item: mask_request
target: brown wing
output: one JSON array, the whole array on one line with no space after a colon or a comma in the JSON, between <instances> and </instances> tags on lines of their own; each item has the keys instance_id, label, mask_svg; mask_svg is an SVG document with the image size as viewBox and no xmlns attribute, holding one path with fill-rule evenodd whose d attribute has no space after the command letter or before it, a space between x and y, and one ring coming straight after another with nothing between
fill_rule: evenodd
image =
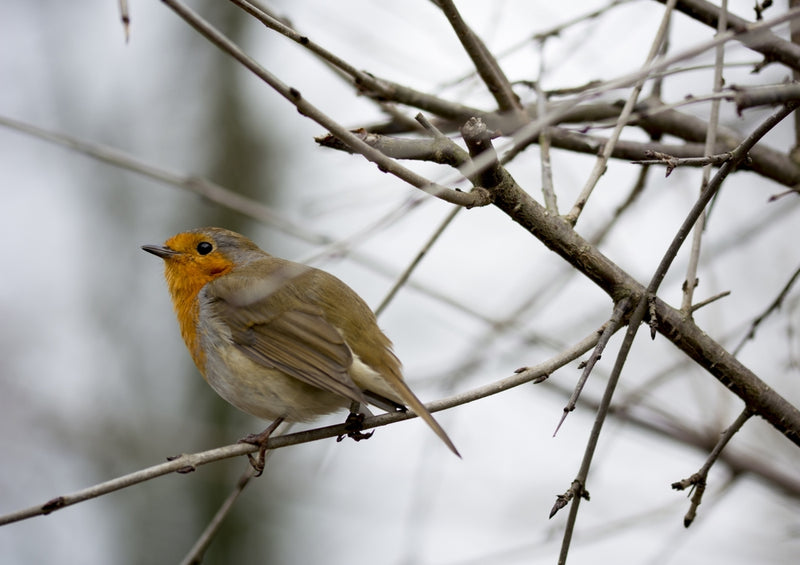
<instances>
[{"instance_id":1,"label":"brown wing","mask_svg":"<svg viewBox=\"0 0 800 565\"><path fill-rule=\"evenodd\" d=\"M304 303L298 295L296 283L310 268L274 258L266 259L269 269L258 268L266 263L258 261L241 269L233 279L223 277L207 285L207 295L214 313L228 324L234 345L255 362L266 367L277 369L305 383L364 404L366 400L347 372L353 361L352 354L340 332L327 321L318 307Z\"/></svg>"}]
</instances>

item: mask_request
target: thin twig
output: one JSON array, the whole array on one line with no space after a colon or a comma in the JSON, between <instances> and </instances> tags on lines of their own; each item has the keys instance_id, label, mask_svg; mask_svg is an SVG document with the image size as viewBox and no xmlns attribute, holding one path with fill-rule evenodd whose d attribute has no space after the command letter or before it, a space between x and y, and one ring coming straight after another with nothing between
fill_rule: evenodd
<instances>
[{"instance_id":1,"label":"thin twig","mask_svg":"<svg viewBox=\"0 0 800 565\"><path fill-rule=\"evenodd\" d=\"M800 275L800 267L798 267L790 277L776 297L761 314L754 319L745 335L733 350L732 355L737 356L745 344L750 340L754 338L757 330L761 323L771 314L779 309L795 282Z\"/></svg>"},{"instance_id":2,"label":"thin twig","mask_svg":"<svg viewBox=\"0 0 800 565\"><path fill-rule=\"evenodd\" d=\"M491 204L485 191L475 190L467 193L447 188L436 184L400 164L364 142L346 128L328 116L304 98L298 90L285 84L267 70L224 35L179 0L161 0L186 22L218 48L233 57L297 108L300 113L327 129L355 152L360 154L378 166L380 170L391 174L427 193L448 202L466 207L483 206Z\"/></svg>"},{"instance_id":3,"label":"thin twig","mask_svg":"<svg viewBox=\"0 0 800 565\"><path fill-rule=\"evenodd\" d=\"M662 164L666 165L666 172L665 176L669 177L672 172L675 168L683 166L696 167L705 167L711 165L720 165L731 158L731 153L729 152L705 156L706 157L688 157L682 158L656 151L646 150L645 153L651 158L640 160L635 160L631 163L646 165L657 164Z\"/></svg>"},{"instance_id":4,"label":"thin twig","mask_svg":"<svg viewBox=\"0 0 800 565\"><path fill-rule=\"evenodd\" d=\"M203 556L223 522L233 507L233 505L250 481L255 475L254 467L249 462L244 472L238 480L232 491L220 507L206 528L181 562L180 565L199 565L202 561ZM267 457L274 452L269 451L265 457Z\"/></svg>"},{"instance_id":5,"label":"thin twig","mask_svg":"<svg viewBox=\"0 0 800 565\"><path fill-rule=\"evenodd\" d=\"M599 248L601 244L614 226L618 221L631 207L637 200L645 188L649 171L649 164L640 168L638 175L625 200L614 210L614 214L594 233L590 240L594 246Z\"/></svg>"},{"instance_id":6,"label":"thin twig","mask_svg":"<svg viewBox=\"0 0 800 565\"><path fill-rule=\"evenodd\" d=\"M460 207L455 207L448 214L428 240L422 247L412 261L404 271L379 305L375 310L376 316L379 316L388 305L402 286L405 285L414 269L417 267L423 258L456 217L462 208ZM423 114L419 113L416 117L417 121L427 130L431 133L435 141L450 148L450 152L459 153L464 151L434 126L430 122Z\"/></svg>"},{"instance_id":7,"label":"thin twig","mask_svg":"<svg viewBox=\"0 0 800 565\"><path fill-rule=\"evenodd\" d=\"M631 405L611 405L610 415L613 419L636 426L642 430L672 441L677 445L692 447L707 454L717 439L710 441L707 432L692 425L681 422L672 414L667 414L657 402L653 405L641 404L634 410ZM786 496L800 499L800 476L790 470L783 471L777 466L771 466L769 460L760 456L723 450L718 460L725 463L733 474L750 474L761 479ZM556 390L563 398L571 393L571 387L567 387L563 382L548 381L547 388ZM587 408L596 410L599 404L596 399L583 395L582 404Z\"/></svg>"},{"instance_id":8,"label":"thin twig","mask_svg":"<svg viewBox=\"0 0 800 565\"><path fill-rule=\"evenodd\" d=\"M541 166L542 188L543 197L546 208L551 214L558 215L558 205L553 183L552 166L550 154L550 133L548 128L544 128L539 135L540 156ZM545 72L545 48L546 40L542 39L538 44L540 61L538 76L535 85L537 100L537 109L538 115L544 115L546 111L547 98L542 88L542 83Z\"/></svg>"},{"instance_id":9,"label":"thin twig","mask_svg":"<svg viewBox=\"0 0 800 565\"><path fill-rule=\"evenodd\" d=\"M130 36L130 16L128 4L128 0L119 0L119 4L120 16L123 27L125 38L126 44L129 40Z\"/></svg>"},{"instance_id":10,"label":"thin twig","mask_svg":"<svg viewBox=\"0 0 800 565\"><path fill-rule=\"evenodd\" d=\"M692 313L722 298L729 296L732 293L729 291L723 291L704 300L693 304L691 307L691 313Z\"/></svg>"},{"instance_id":11,"label":"thin twig","mask_svg":"<svg viewBox=\"0 0 800 565\"><path fill-rule=\"evenodd\" d=\"M375 315L379 316L388 305L403 285L405 285L411 274L416 268L434 244L440 237L462 209L461 207L454 207L448 214L421 248L413 259L375 310Z\"/></svg>"},{"instance_id":12,"label":"thin twig","mask_svg":"<svg viewBox=\"0 0 800 565\"><path fill-rule=\"evenodd\" d=\"M115 148L86 141L76 137L50 131L0 115L0 124L26 134L57 144L118 168L128 170L191 192L222 206L264 223L304 241L315 244L326 244L331 242L330 238L313 232L287 219L282 215L258 201L239 194L201 177L181 174L149 164Z\"/></svg>"},{"instance_id":13,"label":"thin twig","mask_svg":"<svg viewBox=\"0 0 800 565\"><path fill-rule=\"evenodd\" d=\"M684 518L684 526L688 528L692 524L706 488L708 473L710 469L717 460L727 444L746 422L752 416L752 412L746 407L731 425L721 435L718 441L709 455L706 461L699 471L688 478L672 484L672 488L676 490L684 490L692 486L693 490L690 507Z\"/></svg>"},{"instance_id":14,"label":"thin twig","mask_svg":"<svg viewBox=\"0 0 800 565\"><path fill-rule=\"evenodd\" d=\"M723 164L705 188L682 224L655 273L647 290L649 295L654 295L687 235L701 213L727 177L747 156L748 151L765 135L779 123L796 109L800 102L793 102L779 109L765 120L731 152L731 158Z\"/></svg>"},{"instance_id":15,"label":"thin twig","mask_svg":"<svg viewBox=\"0 0 800 565\"><path fill-rule=\"evenodd\" d=\"M690 230L705 207L718 190L725 179L746 156L749 149L796 108L797 104L793 103L780 109L757 127L733 152L733 158L724 164L708 184L688 214L654 273L649 284L641 298L628 323L628 329L622 343L613 369L606 386L578 473L571 489L574 493L566 526L558 563L565 563L569 550L580 501L586 491L586 482L593 457L606 416L617 384L636 335L639 326L643 321L655 294Z\"/></svg>"},{"instance_id":16,"label":"thin twig","mask_svg":"<svg viewBox=\"0 0 800 565\"><path fill-rule=\"evenodd\" d=\"M593 190L606 170L608 161L612 154L615 146L637 102L641 91L648 76L644 75L641 80L637 81L620 114L617 124L603 150L596 160L592 171L572 208L564 218L571 224L575 225ZM669 27L669 23L676 0L669 0L667 4L661 23L653 41L643 67L648 69L658 54Z\"/></svg>"},{"instance_id":17,"label":"thin twig","mask_svg":"<svg viewBox=\"0 0 800 565\"><path fill-rule=\"evenodd\" d=\"M608 91L633 85L669 68L679 62L697 56L719 45L735 39L744 42L759 40L769 34L768 30L787 21L800 17L800 8L791 10L772 19L750 25L745 29L728 31L711 39L678 52L671 56L656 60L637 71L606 82L600 86L582 93L568 102L560 103L557 109L548 113L546 117L539 116L538 119L522 127L513 133L511 143L500 147L499 151L521 151L537 138L541 129L558 122L581 103L595 98ZM485 166L484 162L476 160L476 167ZM597 147L589 148L587 152L596 152ZM800 65L800 57L798 57L794 65ZM800 188L795 189L800 193Z\"/></svg>"},{"instance_id":18,"label":"thin twig","mask_svg":"<svg viewBox=\"0 0 800 565\"><path fill-rule=\"evenodd\" d=\"M528 47L531 42L540 42L549 38L560 35L568 28L588 20L597 18L612 8L635 0L613 0L605 6L578 16L547 29L532 34L502 50L496 53L496 57L498 60ZM450 88L462 83L474 77L476 70L449 80L440 84L442 88Z\"/></svg>"},{"instance_id":19,"label":"thin twig","mask_svg":"<svg viewBox=\"0 0 800 565\"><path fill-rule=\"evenodd\" d=\"M313 263L318 261L322 258L343 255L354 246L363 242L372 234L388 228L397 222L408 218L408 214L424 202L424 195L413 193L381 216L354 232L329 244L315 248L308 254L298 259L299 263Z\"/></svg>"},{"instance_id":20,"label":"thin twig","mask_svg":"<svg viewBox=\"0 0 800 565\"><path fill-rule=\"evenodd\" d=\"M497 61L479 37L465 22L452 0L438 0L437 3L457 35L464 49L471 59L479 75L497 102L500 112L514 112L523 123L526 119L523 108L511 85Z\"/></svg>"},{"instance_id":21,"label":"thin twig","mask_svg":"<svg viewBox=\"0 0 800 565\"><path fill-rule=\"evenodd\" d=\"M785 13L773 19L769 25L762 27L763 21L753 22L729 13L727 17L727 33L733 32L742 34L739 39L745 46L763 55L765 64L771 62L779 62L791 69L800 69L800 46L796 45L768 30L779 21L790 21L798 16L798 8L793 8ZM679 0L676 9L704 24L715 29L718 27L718 21L722 16L719 6L705 0ZM760 30L757 35L749 33L756 30ZM668 0L657 0L663 4Z\"/></svg>"},{"instance_id":22,"label":"thin twig","mask_svg":"<svg viewBox=\"0 0 800 565\"><path fill-rule=\"evenodd\" d=\"M700 252L703 233L705 228L706 214L705 209L699 216L693 230L693 238L687 266L687 271L682 290L683 292L681 310L691 317L693 311L692 306L694 291L698 284L697 272L700 258ZM717 128L719 120L720 100L715 98L712 102L705 143L704 156L708 157L713 153L717 137ZM724 45L718 45L715 50L715 64L713 80L713 92L717 93L722 90L723 84ZM727 0L722 0L721 9L721 16L718 23L718 34L723 33L727 26ZM701 193L710 179L712 165L708 164L703 168L700 189Z\"/></svg>"},{"instance_id":23,"label":"thin twig","mask_svg":"<svg viewBox=\"0 0 800 565\"><path fill-rule=\"evenodd\" d=\"M602 353L611 337L622 327L626 315L630 306L630 297L626 297L615 304L612 315L608 322L604 327L601 336L590 357L586 362L582 374L575 386L572 394L563 410L563 413L554 432L553 436L555 436L569 413L575 410L576 404L592 370L601 357Z\"/></svg>"},{"instance_id":24,"label":"thin twig","mask_svg":"<svg viewBox=\"0 0 800 565\"><path fill-rule=\"evenodd\" d=\"M235 502L253 477L256 476L256 471L253 465L248 461L245 470L237 481L229 495L222 504L198 539L181 562L181 565L197 565L202 562L203 555L224 521L232 509ZM275 452L270 450L265 453L264 462L266 464ZM292 427L291 423L284 426L282 432L285 433Z\"/></svg>"},{"instance_id":25,"label":"thin twig","mask_svg":"<svg viewBox=\"0 0 800 565\"><path fill-rule=\"evenodd\" d=\"M150 467L65 495L61 495L41 504L0 516L0 526L41 515L45 515L80 502L94 498L167 474L192 472L199 466L220 460L246 455L258 450L259 446L243 443L237 443L202 452L177 456L164 463ZM596 345L600 333L594 331L580 341L551 358L537 365L518 369L513 375L474 389L426 404L429 411L436 412L470 403L505 391L530 382L539 382L558 369L580 357ZM347 424L338 424L272 437L267 441L267 449L274 450L302 443L340 436L348 431ZM365 418L362 427L366 430L418 417L412 411L387 413Z\"/></svg>"},{"instance_id":26,"label":"thin twig","mask_svg":"<svg viewBox=\"0 0 800 565\"><path fill-rule=\"evenodd\" d=\"M482 110L446 100L428 93L421 92L361 70L355 67L342 58L321 46L312 39L294 29L287 23L268 11L260 3L243 0L229 0L234 4L240 7L268 28L293 41L315 55L331 67L352 80L360 95L365 95L378 101L383 104L388 101L413 107L444 118L462 121L458 116L469 116L486 114Z\"/></svg>"}]
</instances>

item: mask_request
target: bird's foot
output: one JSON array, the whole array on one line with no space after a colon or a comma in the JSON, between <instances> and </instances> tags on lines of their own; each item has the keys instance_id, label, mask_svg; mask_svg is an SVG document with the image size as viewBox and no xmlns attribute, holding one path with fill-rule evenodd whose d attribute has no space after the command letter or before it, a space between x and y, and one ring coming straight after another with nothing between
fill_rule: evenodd
<instances>
[{"instance_id":1,"label":"bird's foot","mask_svg":"<svg viewBox=\"0 0 800 565\"><path fill-rule=\"evenodd\" d=\"M345 428L347 431L337 437L337 442L341 442L345 437L349 437L357 441L368 439L374 434L374 430L367 433L363 432L363 422L365 418L364 414L355 412L351 412L348 416L345 422Z\"/></svg>"},{"instance_id":2,"label":"bird's foot","mask_svg":"<svg viewBox=\"0 0 800 565\"><path fill-rule=\"evenodd\" d=\"M257 458L248 452L247 456L255 472L256 477L260 476L263 472L265 465L265 459L267 448L267 444L269 439L272 434L283 421L283 418L277 418L262 432L255 434L251 434L239 440L238 443L245 443L257 446L259 447Z\"/></svg>"}]
</instances>

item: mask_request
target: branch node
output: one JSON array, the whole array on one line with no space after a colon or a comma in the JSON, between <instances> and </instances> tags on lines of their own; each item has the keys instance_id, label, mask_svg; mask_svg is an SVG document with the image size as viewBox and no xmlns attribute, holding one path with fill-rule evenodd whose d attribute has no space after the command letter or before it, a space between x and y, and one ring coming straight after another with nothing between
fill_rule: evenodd
<instances>
[{"instance_id":1,"label":"branch node","mask_svg":"<svg viewBox=\"0 0 800 565\"><path fill-rule=\"evenodd\" d=\"M59 496L52 499L41 506L42 514L46 515L66 505L66 501L63 496Z\"/></svg>"}]
</instances>

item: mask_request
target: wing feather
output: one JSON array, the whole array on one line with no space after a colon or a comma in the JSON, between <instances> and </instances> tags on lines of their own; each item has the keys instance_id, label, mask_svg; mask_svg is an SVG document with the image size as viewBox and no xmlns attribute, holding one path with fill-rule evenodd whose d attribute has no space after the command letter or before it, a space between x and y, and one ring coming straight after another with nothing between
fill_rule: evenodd
<instances>
[{"instance_id":1,"label":"wing feather","mask_svg":"<svg viewBox=\"0 0 800 565\"><path fill-rule=\"evenodd\" d=\"M303 302L296 294L294 279L308 273L308 268L298 271L291 263L288 269L277 269L265 278L263 270L258 273L259 285L245 284L248 294L245 300L231 285L223 284L224 277L208 285L208 297L218 319L225 320L230 329L233 344L250 359L263 366L279 370L305 383L358 402L367 401L348 373L354 358L340 331L326 320L320 308ZM265 290L259 294L252 293L256 285Z\"/></svg>"}]
</instances>

